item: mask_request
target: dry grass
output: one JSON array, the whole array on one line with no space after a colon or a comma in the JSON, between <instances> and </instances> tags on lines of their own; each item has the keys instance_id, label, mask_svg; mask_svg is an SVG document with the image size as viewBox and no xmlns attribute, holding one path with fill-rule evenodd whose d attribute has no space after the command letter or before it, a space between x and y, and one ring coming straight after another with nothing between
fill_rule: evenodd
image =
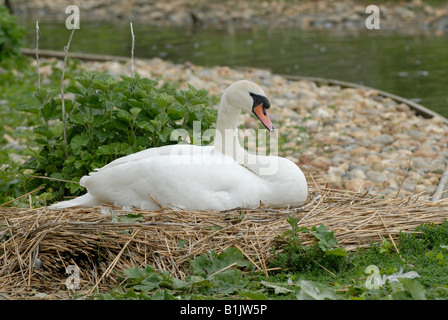
<instances>
[{"instance_id":1,"label":"dry grass","mask_svg":"<svg viewBox=\"0 0 448 320\"><path fill-rule=\"evenodd\" d=\"M323 188L311 190L309 203L299 209L283 209L259 208L250 210L238 209L222 212L195 212L167 209L152 211L133 210L132 214L141 214L144 220L132 223L120 222L115 219L131 213L115 207L106 207L113 215L104 214L104 208L53 210L45 208L28 209L0 208L0 298L33 298L38 293L45 293L47 298L66 298L70 296L65 284L66 278L65 269L69 264L79 267L81 280L79 294L90 294L97 290L106 290L116 284L122 271L128 268L150 264L161 270L167 270L177 277L184 278L189 269L189 260L210 250L221 251L229 247L236 246L254 263L259 270L268 273L267 264L274 254L272 248L281 244L279 236L290 227L285 219L289 215L296 215L300 220L299 225L307 227L323 224L330 230L334 231L339 244L349 250L367 246L373 241L379 241L384 238L394 240L398 232L413 232L417 226L423 223L440 223L447 218L448 200L432 202L416 196L408 197L387 197ZM314 239L304 236L302 242L307 245ZM42 268L34 268L35 261L41 259Z\"/></svg>"}]
</instances>

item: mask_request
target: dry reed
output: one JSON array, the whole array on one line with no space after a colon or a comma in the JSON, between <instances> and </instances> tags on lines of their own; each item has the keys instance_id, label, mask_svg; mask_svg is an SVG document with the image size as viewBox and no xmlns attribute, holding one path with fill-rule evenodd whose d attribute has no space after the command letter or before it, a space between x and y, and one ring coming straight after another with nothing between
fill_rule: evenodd
<instances>
[{"instance_id":1,"label":"dry reed","mask_svg":"<svg viewBox=\"0 0 448 320\"><path fill-rule=\"evenodd\" d=\"M417 195L410 197L390 197L316 187L310 191L310 202L299 209L277 209L262 207L255 209L236 209L223 212L195 212L161 208L154 211L135 210L127 211L117 207L100 207L84 209L51 210L47 208L24 209L12 208L0 208L0 298L35 298L37 293L45 293L47 298L65 298L70 296L65 283L68 276L65 272L68 265L76 265L80 271L80 287L77 294L86 294L109 289L118 282L122 271L130 267L152 265L159 270L168 270L173 276L184 278L188 272L190 260L211 250L219 252L229 247L238 247L258 270L268 274L268 263L275 253L272 248L281 246L281 234L290 227L286 221L287 215L297 215L300 225L310 228L315 225L323 224L330 230L334 231L339 244L350 250L367 246L373 241L380 241L385 238L394 240L400 232L412 232L422 223L441 224L448 214L448 200L431 202ZM119 218L132 213L143 216L140 222L120 222ZM310 244L314 239L303 234L302 244ZM103 213L108 210L112 215Z\"/></svg>"}]
</instances>

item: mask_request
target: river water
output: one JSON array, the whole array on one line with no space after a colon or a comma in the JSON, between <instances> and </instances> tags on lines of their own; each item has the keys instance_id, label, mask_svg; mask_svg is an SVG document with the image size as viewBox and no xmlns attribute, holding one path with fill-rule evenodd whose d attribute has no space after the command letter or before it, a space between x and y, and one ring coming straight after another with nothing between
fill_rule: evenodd
<instances>
[{"instance_id":1,"label":"river water","mask_svg":"<svg viewBox=\"0 0 448 320\"><path fill-rule=\"evenodd\" d=\"M384 30L338 31L333 30L309 31L294 28L284 29L259 28L247 31L205 29L197 30L179 27L162 27L134 24L135 42L135 56L141 58L158 57L178 63L190 61L198 65L210 66L215 65L227 65L232 67L245 66L269 69L275 73L336 79L365 85L386 91L415 101L443 115L448 117L448 35L439 36L419 34L408 35ZM131 48L131 36L129 24L108 24L101 22L87 22L83 21L80 29L76 31L70 48L71 52L78 52L125 56L130 56ZM66 29L63 22L50 22L40 21L40 48L62 51L68 40L70 30ZM23 21L27 32L26 43L31 48L35 48L35 21Z\"/></svg>"}]
</instances>

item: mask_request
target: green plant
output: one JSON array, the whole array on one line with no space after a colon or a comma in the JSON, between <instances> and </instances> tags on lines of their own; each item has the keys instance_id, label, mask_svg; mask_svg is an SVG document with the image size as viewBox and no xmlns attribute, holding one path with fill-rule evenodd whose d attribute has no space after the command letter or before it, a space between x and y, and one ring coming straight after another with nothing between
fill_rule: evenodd
<instances>
[{"instance_id":1,"label":"green plant","mask_svg":"<svg viewBox=\"0 0 448 320\"><path fill-rule=\"evenodd\" d=\"M140 77L137 73L134 78L123 76L118 80L107 74L84 72L76 79L77 83L68 87L67 91L73 94L74 98L65 101L67 125L67 142L63 138L61 124L61 101L53 91L45 88L37 89L34 94L37 104L20 104L15 109L30 113L41 119L41 123L34 128L37 137L38 151L24 164L26 168L33 170L35 175L76 182L83 176L117 158L149 148L178 143L180 141L169 139L174 129L185 129L192 135L194 121L200 121L202 131L210 128L216 119L216 111L205 107L209 104L206 90L198 90L189 85L187 90L158 89L155 81ZM60 199L65 195L79 195L83 188L77 184L51 180L33 180L28 181L28 189L44 184L47 191L52 193L56 199Z\"/></svg>"},{"instance_id":2,"label":"green plant","mask_svg":"<svg viewBox=\"0 0 448 320\"><path fill-rule=\"evenodd\" d=\"M219 254L213 251L206 255L202 255L197 257L191 261L191 275L188 275L184 281L171 276L168 271L157 272L151 265L144 268L131 268L124 271L125 278L123 287L118 287L98 297L100 299L141 299L145 300L156 299L171 300L189 298L198 298L202 295L218 294L225 295L233 293L245 287L239 284L242 277L242 272L237 267L248 267L250 264L244 258L243 254L236 248L228 248Z\"/></svg>"},{"instance_id":3,"label":"green plant","mask_svg":"<svg viewBox=\"0 0 448 320\"><path fill-rule=\"evenodd\" d=\"M35 93L37 80L36 69L32 64L33 59L23 55L20 59L11 60L0 74L0 123L3 123L0 127L0 166L0 205L9 202L32 190L26 184L26 172L22 165L22 161L35 153L35 149L40 146L34 140L39 135L31 130L35 127L43 123L42 116L26 112L17 112L14 107L20 104L32 105L36 103ZM60 87L61 70L59 69L56 61L41 62L41 67L49 67L51 71L47 78L48 82L45 86L50 90L57 91ZM67 64L67 72L66 81L70 84L75 84L75 77L80 75L79 62L70 58ZM8 206L23 207L29 207L29 198L25 197L8 204ZM41 199L39 195L32 193L32 205L44 205L47 199ZM14 140L16 144L10 144L4 137Z\"/></svg>"},{"instance_id":4,"label":"green plant","mask_svg":"<svg viewBox=\"0 0 448 320\"><path fill-rule=\"evenodd\" d=\"M346 265L346 252L344 248L338 247L338 243L332 231L328 231L324 225L314 226L310 229L298 226L298 217L290 216L287 221L291 228L283 233L282 237L286 244L281 252L278 252L275 259L271 263L273 267L278 267L292 271L302 272L305 271L311 271L320 272L319 268L323 268L329 270L338 271ZM301 244L300 233L312 235L317 241L308 247Z\"/></svg>"},{"instance_id":5,"label":"green plant","mask_svg":"<svg viewBox=\"0 0 448 320\"><path fill-rule=\"evenodd\" d=\"M17 57L20 53L20 48L22 44L25 34L25 30L17 23L17 18L10 14L8 10L4 5L0 5L0 65L6 61L13 58Z\"/></svg>"}]
</instances>

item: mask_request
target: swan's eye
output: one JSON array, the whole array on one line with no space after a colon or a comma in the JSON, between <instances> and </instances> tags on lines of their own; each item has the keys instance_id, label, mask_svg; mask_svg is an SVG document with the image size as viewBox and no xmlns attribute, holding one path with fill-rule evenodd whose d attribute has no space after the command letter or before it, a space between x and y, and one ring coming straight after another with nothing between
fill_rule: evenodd
<instances>
[{"instance_id":1,"label":"swan's eye","mask_svg":"<svg viewBox=\"0 0 448 320\"><path fill-rule=\"evenodd\" d=\"M264 115L265 113L264 109L269 109L270 107L270 103L266 96L253 93L249 93L253 100L253 104L252 108L254 108L261 105L259 104L262 104L263 110Z\"/></svg>"}]
</instances>

